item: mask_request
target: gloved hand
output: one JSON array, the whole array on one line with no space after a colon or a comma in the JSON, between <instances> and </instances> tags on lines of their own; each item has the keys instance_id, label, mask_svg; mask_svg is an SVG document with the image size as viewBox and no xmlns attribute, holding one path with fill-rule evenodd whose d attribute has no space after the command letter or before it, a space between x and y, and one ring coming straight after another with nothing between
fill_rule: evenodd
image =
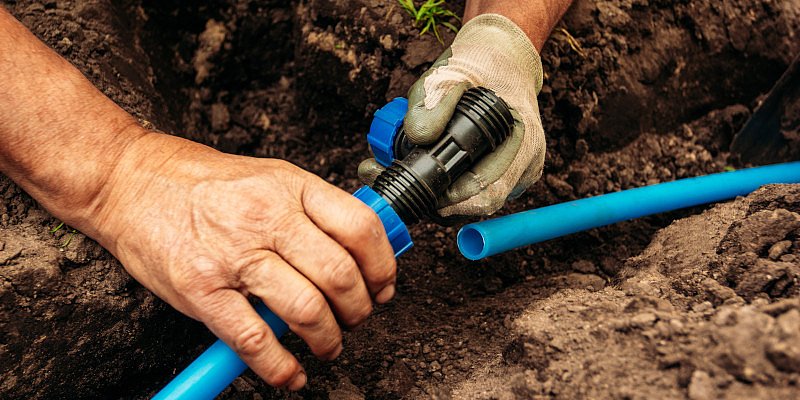
<instances>
[{"instance_id":1,"label":"gloved hand","mask_svg":"<svg viewBox=\"0 0 800 400\"><path fill-rule=\"evenodd\" d=\"M502 207L506 200L516 198L541 177L546 146L536 97L542 86L542 71L540 57L525 33L509 19L497 14L483 14L471 20L463 26L452 44L411 88L408 95L409 109L404 122L405 132L412 143L422 145L435 143L451 118L457 103L465 91L472 87L482 86L492 90L511 107L515 122L511 136L499 147L462 175L439 201L439 213L444 217L456 215L489 215ZM363 182L370 185L384 168L373 159L368 159L361 163L358 173Z\"/></svg>"}]
</instances>

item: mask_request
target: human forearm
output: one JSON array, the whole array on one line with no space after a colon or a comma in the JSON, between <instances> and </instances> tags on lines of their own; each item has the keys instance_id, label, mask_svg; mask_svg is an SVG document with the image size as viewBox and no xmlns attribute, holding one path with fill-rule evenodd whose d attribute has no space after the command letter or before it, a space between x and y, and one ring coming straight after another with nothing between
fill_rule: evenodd
<instances>
[{"instance_id":1,"label":"human forearm","mask_svg":"<svg viewBox=\"0 0 800 400\"><path fill-rule=\"evenodd\" d=\"M323 359L334 359L342 350L339 323L351 327L363 322L372 309L372 300L383 303L394 295L396 266L392 248L376 213L356 198L287 162L230 155L184 139L139 128L135 120L91 85L75 68L50 50L0 7L0 172L8 175L56 216L99 242L118 258L133 277L182 312L204 323L270 384L297 390L306 384L306 376L296 358L280 345L270 328L256 313L247 297L257 296Z\"/></svg>"},{"instance_id":2,"label":"human forearm","mask_svg":"<svg viewBox=\"0 0 800 400\"><path fill-rule=\"evenodd\" d=\"M552 30L571 4L573 0L468 0L466 6L464 14L464 23L480 14L493 13L502 15L510 19L526 33L537 50L541 50L544 43Z\"/></svg>"},{"instance_id":3,"label":"human forearm","mask_svg":"<svg viewBox=\"0 0 800 400\"><path fill-rule=\"evenodd\" d=\"M145 134L132 117L102 94L76 69L42 43L0 6L0 109L0 171L10 177L57 217L78 228L92 230L89 221L104 182L115 166L117 160L129 145Z\"/></svg>"}]
</instances>

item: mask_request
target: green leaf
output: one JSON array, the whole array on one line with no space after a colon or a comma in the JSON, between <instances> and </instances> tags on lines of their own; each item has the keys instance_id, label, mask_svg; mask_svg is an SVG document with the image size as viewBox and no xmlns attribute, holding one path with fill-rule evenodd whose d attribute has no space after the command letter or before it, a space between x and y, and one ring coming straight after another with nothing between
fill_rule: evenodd
<instances>
[{"instance_id":1,"label":"green leaf","mask_svg":"<svg viewBox=\"0 0 800 400\"><path fill-rule=\"evenodd\" d=\"M421 29L420 36L421 36L425 34L431 27L433 25L433 21L431 20L430 19L422 30Z\"/></svg>"},{"instance_id":2,"label":"green leaf","mask_svg":"<svg viewBox=\"0 0 800 400\"><path fill-rule=\"evenodd\" d=\"M440 25L454 32L458 33L458 27L453 23L444 19L453 19L460 23L461 19L452 11L446 8L446 0L427 0L422 2L418 8L413 0L397 0L401 6L413 19L413 26L422 28L419 35L424 35L425 33L432 32L440 43L444 43L441 36Z\"/></svg>"},{"instance_id":3,"label":"green leaf","mask_svg":"<svg viewBox=\"0 0 800 400\"><path fill-rule=\"evenodd\" d=\"M50 230L50 232L51 234L56 232L61 229L64 225L64 222L61 222L60 224Z\"/></svg>"},{"instance_id":4,"label":"green leaf","mask_svg":"<svg viewBox=\"0 0 800 400\"><path fill-rule=\"evenodd\" d=\"M453 32L456 33L458 32L458 28L456 27L452 24L448 22L442 22L441 24Z\"/></svg>"}]
</instances>

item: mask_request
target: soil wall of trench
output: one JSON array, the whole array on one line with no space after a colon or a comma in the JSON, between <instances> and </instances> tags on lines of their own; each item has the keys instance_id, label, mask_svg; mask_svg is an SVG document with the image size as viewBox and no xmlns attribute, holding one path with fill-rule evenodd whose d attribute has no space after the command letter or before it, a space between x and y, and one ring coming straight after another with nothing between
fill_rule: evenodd
<instances>
[{"instance_id":1,"label":"soil wall of trench","mask_svg":"<svg viewBox=\"0 0 800 400\"><path fill-rule=\"evenodd\" d=\"M797 344L798 198L796 186L778 186L669 225L673 220L701 212L702 208L661 215L586 232L475 263L462 260L455 245L455 229L420 223L411 230L418 246L400 262L399 297L392 304L380 307L363 328L345 335L345 352L334 364L315 361L300 341L290 335L285 342L307 367L311 384L299 395L308 398L561 398L732 397L796 396L798 378ZM288 159L348 191L357 187L356 165L369 154L363 137L372 113L388 99L403 94L444 48L430 35L422 36L394 0L218 1L187 4L175 1L0 1L44 42L79 68L97 87L148 126L205 143L230 153ZM711 1L577 0L542 51L546 80L539 100L549 144L544 178L502 213L741 166L727 151L732 136L800 49L800 4L796 1ZM130 278L118 262L89 238L65 229L49 232L60 223L5 177L0 177L0 398L144 397L151 394L213 339L201 325L178 314ZM268 388L249 372L222 395L226 398L289 398L290 394ZM685 240L687 230L704 239L700 244ZM454 1L450 7L460 13L464 2Z\"/></svg>"}]
</instances>

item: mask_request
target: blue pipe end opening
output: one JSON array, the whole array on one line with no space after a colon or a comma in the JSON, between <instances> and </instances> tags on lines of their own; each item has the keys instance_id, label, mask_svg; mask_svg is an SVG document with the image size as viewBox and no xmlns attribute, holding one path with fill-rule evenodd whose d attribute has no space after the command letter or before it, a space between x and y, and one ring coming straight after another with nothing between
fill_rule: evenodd
<instances>
[{"instance_id":1,"label":"blue pipe end opening","mask_svg":"<svg viewBox=\"0 0 800 400\"><path fill-rule=\"evenodd\" d=\"M457 241L458 246L463 255L468 259L474 261L479 260L486 257L486 243L483 235L479 230L472 226L467 225L458 232Z\"/></svg>"}]
</instances>

